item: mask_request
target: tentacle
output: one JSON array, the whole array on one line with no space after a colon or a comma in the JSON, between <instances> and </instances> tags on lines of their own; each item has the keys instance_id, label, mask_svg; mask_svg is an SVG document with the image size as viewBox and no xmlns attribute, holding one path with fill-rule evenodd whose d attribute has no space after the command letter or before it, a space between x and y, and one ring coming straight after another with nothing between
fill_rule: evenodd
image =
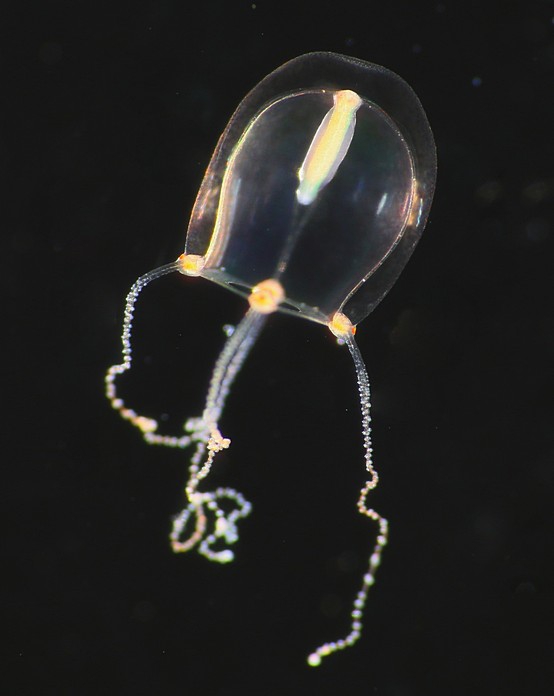
<instances>
[{"instance_id":1,"label":"tentacle","mask_svg":"<svg viewBox=\"0 0 554 696\"><path fill-rule=\"evenodd\" d=\"M335 641L322 644L308 656L307 661L310 666L316 666L320 665L322 658L352 645L360 638L362 629L362 618L370 587L374 584L375 574L380 563L383 550L388 540L388 521L376 511L366 504L367 495L378 485L379 477L373 464L372 455L370 403L370 386L368 374L359 349L354 339L353 332L347 331L340 335L340 340L346 342L354 362L356 371L362 418L362 431L366 470L369 474L369 478L361 489L357 505L359 512L378 524L378 533L368 560L368 565L359 590L354 601L350 615L351 621L349 633L345 637Z\"/></svg>"},{"instance_id":2,"label":"tentacle","mask_svg":"<svg viewBox=\"0 0 554 696\"><path fill-rule=\"evenodd\" d=\"M240 323L229 336L215 364L202 417L188 420L185 424L185 428L197 445L189 467L189 475L185 490L188 504L174 520L170 539L174 552L186 552L199 543L199 552L210 560L224 563L233 560L233 551L227 548L215 552L212 547L220 538L232 545L238 540L237 521L250 513L251 505L240 492L227 488L220 488L213 492L198 492L199 483L210 474L215 455L232 444L228 438L223 437L219 429L219 423L230 389L266 321L266 316L254 310L250 309ZM194 530L188 539L182 541L188 522L193 514L196 519ZM229 513L225 513L218 501L224 498L236 503ZM208 531L208 513L214 518L214 531Z\"/></svg>"},{"instance_id":3,"label":"tentacle","mask_svg":"<svg viewBox=\"0 0 554 696\"><path fill-rule=\"evenodd\" d=\"M152 444L178 448L185 448L189 446L192 440L189 435L179 436L170 436L157 433L158 423L155 419L138 414L134 410L127 407L122 399L118 396L116 386L116 377L131 369L132 363L132 324L136 302L141 292L150 282L180 269L179 261L175 261L148 272L137 279L131 288L126 299L121 339L122 345L122 362L111 366L108 370L105 377L105 393L112 406L122 417L140 430L144 439L148 444Z\"/></svg>"}]
</instances>

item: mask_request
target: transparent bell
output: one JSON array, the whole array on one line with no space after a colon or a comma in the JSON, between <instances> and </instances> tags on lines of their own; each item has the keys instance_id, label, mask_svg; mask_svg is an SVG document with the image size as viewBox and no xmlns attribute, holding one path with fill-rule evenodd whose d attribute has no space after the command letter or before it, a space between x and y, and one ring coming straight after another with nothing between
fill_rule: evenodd
<instances>
[{"instance_id":1,"label":"transparent bell","mask_svg":"<svg viewBox=\"0 0 554 696\"><path fill-rule=\"evenodd\" d=\"M260 82L239 105L217 145L195 203L186 238L185 254L203 256L201 275L248 297L255 286L269 277L281 283L285 297L278 308L327 325L336 312L343 312L355 325L369 313L389 290L414 249L425 224L435 183L436 162L433 137L417 96L399 76L384 68L349 57L317 52L290 61ZM306 161L311 157L312 169L320 168L311 185L305 185ZM320 151L311 146L320 133ZM328 132L334 118L334 132Z\"/></svg>"}]
</instances>

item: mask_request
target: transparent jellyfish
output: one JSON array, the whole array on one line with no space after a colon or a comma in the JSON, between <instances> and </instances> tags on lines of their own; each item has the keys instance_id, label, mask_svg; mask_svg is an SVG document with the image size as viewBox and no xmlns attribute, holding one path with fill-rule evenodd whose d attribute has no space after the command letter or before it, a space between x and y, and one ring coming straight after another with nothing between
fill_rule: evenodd
<instances>
[{"instance_id":1,"label":"transparent jellyfish","mask_svg":"<svg viewBox=\"0 0 554 696\"><path fill-rule=\"evenodd\" d=\"M106 372L106 392L113 408L140 430L147 443L193 449L185 490L185 509L174 518L170 539L175 552L195 549L212 561L226 563L233 559L232 545L238 540L238 523L251 512L250 503L235 489L206 490L206 481L218 452L230 446L230 440L222 435L219 424L230 388L269 315L277 310L323 324L348 348L354 361L361 406L363 444L367 477L356 503L361 514L376 522L377 532L359 590L353 602L350 626L344 637L317 647L308 657L308 665L317 666L325 656L354 644L361 635L363 610L388 536L388 521L366 504L368 493L377 486L378 476L373 464L370 434L370 389L368 375L354 336L357 324L370 313L389 290L409 258L424 228L434 191L436 164L433 136L417 96L401 78L383 67L332 53L311 53L291 60L261 81L239 105L218 143L198 193L188 229L184 253L177 260L141 276L131 288L126 301L122 338L122 361ZM157 421L129 409L116 392L116 377L132 367L131 330L136 298L148 283L174 271L205 278L246 297L250 306L244 318L229 335L213 371L202 415L186 421L184 436L161 435Z\"/></svg>"}]
</instances>

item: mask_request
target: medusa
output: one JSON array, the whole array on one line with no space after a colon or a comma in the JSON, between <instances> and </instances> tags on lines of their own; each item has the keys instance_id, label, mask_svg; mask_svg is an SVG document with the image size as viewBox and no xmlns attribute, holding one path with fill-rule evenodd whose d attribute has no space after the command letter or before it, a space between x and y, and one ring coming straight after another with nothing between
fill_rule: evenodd
<instances>
[{"instance_id":1,"label":"medusa","mask_svg":"<svg viewBox=\"0 0 554 696\"><path fill-rule=\"evenodd\" d=\"M238 522L249 514L252 506L239 492L228 487L209 490L206 481L218 452L230 446L230 439L222 435L219 425L229 391L264 324L273 311L285 312L326 326L351 353L355 368L361 408L364 455L367 477L357 501L359 512L376 523L377 533L352 610L350 626L344 637L317 647L308 657L308 664L318 666L323 657L354 644L361 635L363 610L388 536L388 521L368 505L367 497L379 480L373 464L370 434L370 389L368 375L354 336L357 324L370 313L393 285L422 233L433 196L436 166L434 140L423 110L413 90L395 74L379 66L332 53L311 53L291 60L261 81L241 102L219 140L196 199L186 237L185 251L177 260L139 277L127 295L122 336L122 362L109 368L106 377L106 394L113 407L142 433L147 443L192 450L185 490L185 507L174 519L170 539L174 552L195 550L214 562L226 563L234 558L231 547L238 539ZM185 422L185 435L175 436L159 433L157 421L127 407L116 391L116 377L132 367L131 330L136 299L146 284L173 271L208 279L245 297L250 305L242 322L230 333L215 364L202 414Z\"/></svg>"}]
</instances>

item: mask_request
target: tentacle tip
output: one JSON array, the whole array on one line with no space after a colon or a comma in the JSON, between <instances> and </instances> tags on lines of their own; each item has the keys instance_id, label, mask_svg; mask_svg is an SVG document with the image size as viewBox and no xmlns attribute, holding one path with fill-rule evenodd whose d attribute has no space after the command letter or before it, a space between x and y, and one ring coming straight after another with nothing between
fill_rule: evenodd
<instances>
[{"instance_id":1,"label":"tentacle tip","mask_svg":"<svg viewBox=\"0 0 554 696\"><path fill-rule=\"evenodd\" d=\"M312 667L316 667L320 665L321 663L321 658L320 656L316 651L308 656L307 661L308 665Z\"/></svg>"}]
</instances>

